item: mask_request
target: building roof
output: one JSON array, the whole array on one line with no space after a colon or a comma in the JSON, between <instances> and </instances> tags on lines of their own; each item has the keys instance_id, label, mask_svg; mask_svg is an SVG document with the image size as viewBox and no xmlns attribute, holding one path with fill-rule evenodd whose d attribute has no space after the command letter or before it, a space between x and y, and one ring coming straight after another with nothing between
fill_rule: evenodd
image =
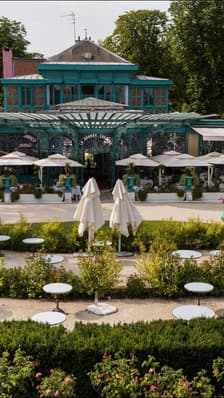
<instances>
[{"instance_id":1,"label":"building roof","mask_svg":"<svg viewBox=\"0 0 224 398\"><path fill-rule=\"evenodd\" d=\"M60 111L68 112L81 111L85 110L87 111L92 110L96 111L97 110L124 110L127 106L127 105L119 103L104 100L95 98L96 97L89 97L83 99L65 103L56 105L56 109Z\"/></svg>"},{"instance_id":2,"label":"building roof","mask_svg":"<svg viewBox=\"0 0 224 398\"><path fill-rule=\"evenodd\" d=\"M103 62L104 63L123 63L133 65L132 63L121 57L113 53L99 45L95 43L90 39L77 40L75 44L67 49L66 49L59 53L48 58L46 63L53 62L53 63L58 62L72 62L77 63L81 62L88 63L90 62L95 63Z\"/></svg>"}]
</instances>

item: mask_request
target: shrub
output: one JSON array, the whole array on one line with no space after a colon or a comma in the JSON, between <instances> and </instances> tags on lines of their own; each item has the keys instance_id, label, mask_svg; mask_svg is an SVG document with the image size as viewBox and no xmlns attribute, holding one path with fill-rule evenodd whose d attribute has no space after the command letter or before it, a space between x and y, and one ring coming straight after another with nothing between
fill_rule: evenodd
<instances>
[{"instance_id":1,"label":"shrub","mask_svg":"<svg viewBox=\"0 0 224 398\"><path fill-rule=\"evenodd\" d=\"M147 197L147 191L145 190L139 190L137 194L138 199L141 201L145 201Z\"/></svg>"},{"instance_id":2,"label":"shrub","mask_svg":"<svg viewBox=\"0 0 224 398\"><path fill-rule=\"evenodd\" d=\"M193 200L197 200L202 198L203 194L203 190L200 186L196 186L193 188L192 195Z\"/></svg>"},{"instance_id":3,"label":"shrub","mask_svg":"<svg viewBox=\"0 0 224 398\"><path fill-rule=\"evenodd\" d=\"M32 380L34 376L34 372L35 364L31 357L25 354L21 349L17 349L12 360L10 360L9 352L5 351L3 352L0 358L0 396L6 398L17 397L30 398L30 392L32 389Z\"/></svg>"},{"instance_id":4,"label":"shrub","mask_svg":"<svg viewBox=\"0 0 224 398\"><path fill-rule=\"evenodd\" d=\"M145 284L143 278L135 273L129 276L127 282L127 295L132 298L135 297L144 297L145 295Z\"/></svg>"},{"instance_id":5,"label":"shrub","mask_svg":"<svg viewBox=\"0 0 224 398\"><path fill-rule=\"evenodd\" d=\"M168 397L183 398L194 397L199 396L209 398L213 397L214 388L211 384L210 380L206 375L205 371L198 372L191 382L184 374L182 369L174 369L166 365L162 366L157 362L153 356L149 355L147 360L142 363L141 370L138 367L137 359L133 355L129 358L120 357L116 355L113 359L111 355L104 354L102 362L96 364L93 371L89 372L90 379L93 386L100 396L100 397L111 398L142 397L140 398L157 397L170 398Z\"/></svg>"},{"instance_id":6,"label":"shrub","mask_svg":"<svg viewBox=\"0 0 224 398\"><path fill-rule=\"evenodd\" d=\"M41 397L45 397L54 398L58 397L63 398L76 398L75 389L75 377L72 375L67 375L63 370L59 369L51 369L48 376L43 377L41 372L36 372L36 378L39 383L40 379L40 383L36 385L36 389L39 393Z\"/></svg>"},{"instance_id":7,"label":"shrub","mask_svg":"<svg viewBox=\"0 0 224 398\"><path fill-rule=\"evenodd\" d=\"M40 235L44 240L44 245L43 243L44 248L49 252L47 253L52 253L58 250L61 243L66 241L66 238L61 227L62 223L58 221L48 221L48 222L41 225L40 230Z\"/></svg>"}]
</instances>

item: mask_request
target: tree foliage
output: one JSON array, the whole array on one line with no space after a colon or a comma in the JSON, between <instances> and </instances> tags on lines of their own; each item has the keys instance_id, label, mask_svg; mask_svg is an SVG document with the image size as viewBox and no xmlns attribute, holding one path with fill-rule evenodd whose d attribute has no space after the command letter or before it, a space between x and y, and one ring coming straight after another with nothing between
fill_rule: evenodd
<instances>
[{"instance_id":1,"label":"tree foliage","mask_svg":"<svg viewBox=\"0 0 224 398\"><path fill-rule=\"evenodd\" d=\"M163 48L164 34L166 26L167 20L166 14L157 10L138 10L128 12L123 15L119 16L116 22L116 27L112 34L103 41L103 46L113 52L133 63L138 64L139 68L139 73L160 76L163 74L162 69L163 61L162 63L164 53Z\"/></svg>"},{"instance_id":2,"label":"tree foliage","mask_svg":"<svg viewBox=\"0 0 224 398\"><path fill-rule=\"evenodd\" d=\"M186 111L195 111L203 113L219 113L223 111L224 99L224 67L223 63L224 43L223 39L224 35L224 26L223 22L224 16L224 2L217 0L180 0L177 2L172 2L169 12L170 12L172 19L167 39L172 50L172 54L178 65L181 65L182 75L185 80L185 86L181 80L182 88L182 93L185 89L185 95L183 96Z\"/></svg>"}]
</instances>

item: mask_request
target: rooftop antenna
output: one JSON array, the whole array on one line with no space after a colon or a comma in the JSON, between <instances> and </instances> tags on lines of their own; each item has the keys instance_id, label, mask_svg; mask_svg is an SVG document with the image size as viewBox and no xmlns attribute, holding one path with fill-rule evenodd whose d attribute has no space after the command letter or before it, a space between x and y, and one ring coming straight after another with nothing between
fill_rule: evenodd
<instances>
[{"instance_id":1,"label":"rooftop antenna","mask_svg":"<svg viewBox=\"0 0 224 398\"><path fill-rule=\"evenodd\" d=\"M85 40L87 40L87 29L86 28L84 29L85 33Z\"/></svg>"},{"instance_id":2,"label":"rooftop antenna","mask_svg":"<svg viewBox=\"0 0 224 398\"><path fill-rule=\"evenodd\" d=\"M69 14L61 16L64 17L71 17L72 23L74 26L74 44L76 41L76 35L75 22L76 22L75 18L75 14L72 10Z\"/></svg>"}]
</instances>

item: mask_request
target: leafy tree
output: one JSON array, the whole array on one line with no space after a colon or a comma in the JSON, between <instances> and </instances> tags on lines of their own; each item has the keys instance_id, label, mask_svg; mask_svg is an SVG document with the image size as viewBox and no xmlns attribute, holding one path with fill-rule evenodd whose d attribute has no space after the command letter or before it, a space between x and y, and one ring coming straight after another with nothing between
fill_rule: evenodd
<instances>
[{"instance_id":1,"label":"leafy tree","mask_svg":"<svg viewBox=\"0 0 224 398\"><path fill-rule=\"evenodd\" d=\"M182 92L182 108L186 111L194 111L202 113L219 113L223 111L224 99L224 67L223 63L224 43L223 39L224 35L224 26L223 22L224 16L224 2L217 0L180 0L177 2L172 2L169 11L172 19L167 38L174 59L179 69L179 72L176 89ZM182 73L182 78L179 77ZM183 95L184 90L186 95Z\"/></svg>"},{"instance_id":2,"label":"leafy tree","mask_svg":"<svg viewBox=\"0 0 224 398\"><path fill-rule=\"evenodd\" d=\"M87 293L91 295L95 292L95 304L98 304L98 292L100 295L104 295L106 291L110 289L118 280L120 272L122 268L122 263L116 259L115 253L113 248L104 246L103 251L101 248L93 247L88 252L87 256L80 256L79 260L78 265L80 272L80 279L84 289Z\"/></svg>"},{"instance_id":3,"label":"leafy tree","mask_svg":"<svg viewBox=\"0 0 224 398\"><path fill-rule=\"evenodd\" d=\"M42 54L34 53L28 53L27 48L30 43L26 38L27 33L25 28L22 23L15 20L10 20L4 16L0 18L0 75L2 78L3 74L2 55L2 51L4 48L8 48L12 49L13 55L14 57L18 57L37 58L37 56L42 59L43 55ZM2 92L0 89L0 104L2 99Z\"/></svg>"},{"instance_id":4,"label":"leafy tree","mask_svg":"<svg viewBox=\"0 0 224 398\"><path fill-rule=\"evenodd\" d=\"M138 10L128 12L123 15L119 16L116 22L116 27L111 35L106 38L102 43L105 48L134 63L139 65L139 73L157 76L163 76L163 65L164 49L163 47L164 37L167 21L166 13L155 10Z\"/></svg>"}]
</instances>

